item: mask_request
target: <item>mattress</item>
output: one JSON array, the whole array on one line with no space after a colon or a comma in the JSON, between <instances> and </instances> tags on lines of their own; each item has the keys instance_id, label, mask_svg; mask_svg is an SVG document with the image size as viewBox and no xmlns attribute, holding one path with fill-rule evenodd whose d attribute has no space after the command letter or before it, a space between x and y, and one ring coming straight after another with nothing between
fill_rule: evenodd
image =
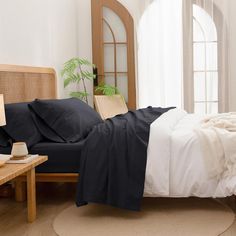
<instances>
[{"instance_id":1,"label":"mattress","mask_svg":"<svg viewBox=\"0 0 236 236\"><path fill-rule=\"evenodd\" d=\"M44 143L39 143L35 145L30 149L30 153L33 154L47 155L48 157L48 161L40 165L36 168L36 172L39 173L78 173L79 169L79 164L80 156L82 148L82 142L76 143L60 143L46 142L42 142Z\"/></svg>"},{"instance_id":2,"label":"mattress","mask_svg":"<svg viewBox=\"0 0 236 236\"><path fill-rule=\"evenodd\" d=\"M83 144L82 142L74 143L60 143L46 142L42 142L33 146L29 151L30 154L48 155L48 161L45 162L37 167L36 168L36 172L39 173L78 173L79 169L80 157ZM11 152L11 148L1 148L0 153L8 154Z\"/></svg>"}]
</instances>

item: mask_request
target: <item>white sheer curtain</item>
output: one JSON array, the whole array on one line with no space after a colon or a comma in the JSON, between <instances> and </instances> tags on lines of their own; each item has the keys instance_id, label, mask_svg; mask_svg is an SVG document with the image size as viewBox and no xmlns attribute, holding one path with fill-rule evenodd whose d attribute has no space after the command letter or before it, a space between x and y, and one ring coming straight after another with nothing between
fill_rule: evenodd
<instances>
[{"instance_id":1,"label":"white sheer curtain","mask_svg":"<svg viewBox=\"0 0 236 236\"><path fill-rule=\"evenodd\" d=\"M139 107L154 106L173 106L182 107L183 102L182 91L183 65L182 16L182 0L154 0L145 12L140 22L138 32L138 87Z\"/></svg>"},{"instance_id":2,"label":"white sheer curtain","mask_svg":"<svg viewBox=\"0 0 236 236\"><path fill-rule=\"evenodd\" d=\"M227 44L230 31L233 16L229 13L229 9L236 6L235 2L224 0L154 0L152 4L146 10L140 22L138 34L138 47L139 45L138 57L139 65L138 84L139 106L144 107L149 105L158 106L174 106L181 107L190 112L201 113L206 113L227 112L229 109L229 100L230 88L228 78L228 67L233 66L228 61L228 49L234 45Z\"/></svg>"}]
</instances>

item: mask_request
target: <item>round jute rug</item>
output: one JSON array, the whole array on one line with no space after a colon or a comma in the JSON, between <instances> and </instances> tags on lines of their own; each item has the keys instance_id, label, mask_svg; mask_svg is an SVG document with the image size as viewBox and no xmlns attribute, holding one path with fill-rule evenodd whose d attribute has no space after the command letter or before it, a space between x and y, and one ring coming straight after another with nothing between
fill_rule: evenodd
<instances>
[{"instance_id":1,"label":"round jute rug","mask_svg":"<svg viewBox=\"0 0 236 236\"><path fill-rule=\"evenodd\" d=\"M215 200L209 199L190 198L186 199L147 198L143 200L142 209L140 212L133 212L102 205L92 204L78 208L73 205L59 214L54 221L53 226L56 233L60 236L132 236L215 236L219 235L228 229L234 221L234 214L231 209Z\"/></svg>"}]
</instances>

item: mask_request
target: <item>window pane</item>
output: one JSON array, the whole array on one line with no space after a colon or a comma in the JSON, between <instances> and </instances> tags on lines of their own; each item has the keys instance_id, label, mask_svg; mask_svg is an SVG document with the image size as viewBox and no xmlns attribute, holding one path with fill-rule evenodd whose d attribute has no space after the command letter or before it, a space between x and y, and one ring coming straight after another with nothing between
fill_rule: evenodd
<instances>
[{"instance_id":1,"label":"window pane","mask_svg":"<svg viewBox=\"0 0 236 236\"><path fill-rule=\"evenodd\" d=\"M104 21L103 24L103 41L106 42L114 42L114 41L111 30L110 30L108 26Z\"/></svg>"},{"instance_id":2,"label":"window pane","mask_svg":"<svg viewBox=\"0 0 236 236\"><path fill-rule=\"evenodd\" d=\"M117 80L117 86L119 90L119 91L124 97L126 102L128 102L128 81L127 74L121 74L123 75L118 75Z\"/></svg>"},{"instance_id":3,"label":"window pane","mask_svg":"<svg viewBox=\"0 0 236 236\"><path fill-rule=\"evenodd\" d=\"M195 72L194 75L194 101L204 101L206 100L205 95L205 72Z\"/></svg>"},{"instance_id":4,"label":"window pane","mask_svg":"<svg viewBox=\"0 0 236 236\"><path fill-rule=\"evenodd\" d=\"M194 112L198 114L205 114L205 105L206 107L205 103L195 103Z\"/></svg>"},{"instance_id":5,"label":"window pane","mask_svg":"<svg viewBox=\"0 0 236 236\"><path fill-rule=\"evenodd\" d=\"M207 101L218 101L218 73L216 72L208 72L207 75Z\"/></svg>"},{"instance_id":6,"label":"window pane","mask_svg":"<svg viewBox=\"0 0 236 236\"><path fill-rule=\"evenodd\" d=\"M125 45L117 45L117 71L120 72L126 72L127 70L127 46Z\"/></svg>"},{"instance_id":7,"label":"window pane","mask_svg":"<svg viewBox=\"0 0 236 236\"><path fill-rule=\"evenodd\" d=\"M205 47L203 43L194 43L194 70L205 70Z\"/></svg>"},{"instance_id":8,"label":"window pane","mask_svg":"<svg viewBox=\"0 0 236 236\"><path fill-rule=\"evenodd\" d=\"M216 40L217 40L217 33L214 21L212 20L212 16L210 16L207 12L207 11L200 7L195 4L193 4L193 15L199 23L204 31L205 39L209 41Z\"/></svg>"},{"instance_id":9,"label":"window pane","mask_svg":"<svg viewBox=\"0 0 236 236\"><path fill-rule=\"evenodd\" d=\"M114 72L114 45L104 45L104 71L107 72Z\"/></svg>"},{"instance_id":10,"label":"window pane","mask_svg":"<svg viewBox=\"0 0 236 236\"><path fill-rule=\"evenodd\" d=\"M206 64L207 70L217 70L218 66L217 65L217 43L207 43L206 46Z\"/></svg>"},{"instance_id":11,"label":"window pane","mask_svg":"<svg viewBox=\"0 0 236 236\"><path fill-rule=\"evenodd\" d=\"M108 84L112 86L115 86L115 79L114 74L105 74L105 75L104 79L106 84Z\"/></svg>"},{"instance_id":12,"label":"window pane","mask_svg":"<svg viewBox=\"0 0 236 236\"><path fill-rule=\"evenodd\" d=\"M118 15L113 11L110 9L106 7L103 7L103 17L108 23L112 29L113 32L116 40L117 42L121 42L126 41L126 30L124 25L122 21Z\"/></svg>"},{"instance_id":13,"label":"window pane","mask_svg":"<svg viewBox=\"0 0 236 236\"><path fill-rule=\"evenodd\" d=\"M218 113L218 103L208 103L207 106L207 113L209 114L213 114Z\"/></svg>"},{"instance_id":14,"label":"window pane","mask_svg":"<svg viewBox=\"0 0 236 236\"><path fill-rule=\"evenodd\" d=\"M205 41L203 32L199 24L196 20L193 20L193 40L196 41Z\"/></svg>"}]
</instances>

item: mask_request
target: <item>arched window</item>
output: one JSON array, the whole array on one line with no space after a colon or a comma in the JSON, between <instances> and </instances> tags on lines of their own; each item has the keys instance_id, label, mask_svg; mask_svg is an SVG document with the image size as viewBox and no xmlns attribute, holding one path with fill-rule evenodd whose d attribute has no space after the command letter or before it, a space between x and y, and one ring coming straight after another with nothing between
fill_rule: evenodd
<instances>
[{"instance_id":1,"label":"arched window","mask_svg":"<svg viewBox=\"0 0 236 236\"><path fill-rule=\"evenodd\" d=\"M194 4L193 5L193 65L194 87L194 112L197 113L205 113L203 114L217 113L219 104L218 87L218 47L217 30L214 22L211 16L202 8Z\"/></svg>"},{"instance_id":2,"label":"arched window","mask_svg":"<svg viewBox=\"0 0 236 236\"><path fill-rule=\"evenodd\" d=\"M93 60L93 62L97 67L98 84L104 82L109 85L116 86L124 97L127 103L129 109L136 109L136 95L135 72L134 40L134 24L133 19L128 10L117 0L91 0L92 18Z\"/></svg>"}]
</instances>

